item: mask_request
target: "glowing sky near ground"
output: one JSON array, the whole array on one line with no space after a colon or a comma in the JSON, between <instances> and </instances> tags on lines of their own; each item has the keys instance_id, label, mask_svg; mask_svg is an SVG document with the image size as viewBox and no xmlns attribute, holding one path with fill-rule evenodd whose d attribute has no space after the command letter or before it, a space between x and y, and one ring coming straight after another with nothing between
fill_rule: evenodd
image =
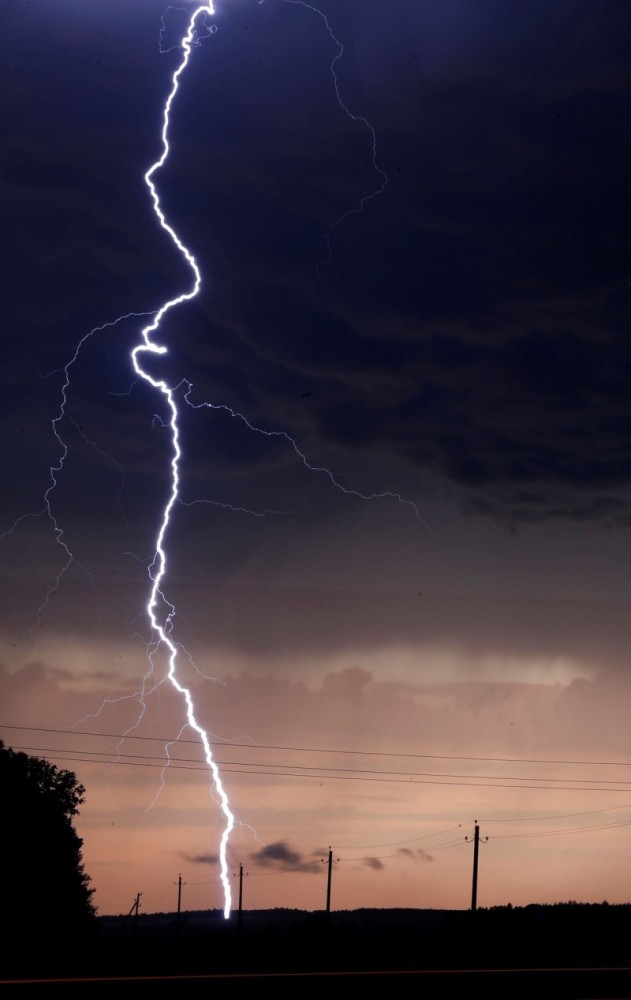
<instances>
[{"instance_id":1,"label":"glowing sky near ground","mask_svg":"<svg viewBox=\"0 0 631 1000\"><path fill-rule=\"evenodd\" d=\"M196 48L172 125L173 157L158 179L164 208L205 275L202 295L165 317L166 354L151 370L182 390L182 501L174 512L168 594L176 609L173 634L186 652L183 668L214 746L239 823L230 841L230 871L245 865L245 906L324 906L328 845L334 851L333 906L468 906L470 896L473 822L482 826L478 905L571 899L628 901L629 745L629 415L627 138L629 31L619 3L492 3L332 0L314 11L302 3L223 3L213 33ZM0 704L1 739L75 770L88 793L78 824L100 912L126 912L142 890L144 911L172 909L181 872L185 907L222 906L217 859L222 820L179 698L163 686L144 700L136 695L147 668L147 571L169 482L167 415L130 368L129 351L151 311L189 285L190 275L157 225L142 176L159 153L160 118L186 10L154 3L93 5L36 1L5 13L4 302L5 404ZM61 433L69 451L50 502L74 560L55 585L65 557L42 505L60 450L54 430L67 366L85 333L96 328L73 363ZM310 471L285 436L255 435L231 410L256 427L289 435L318 472ZM335 65L342 107L330 71L337 49L322 16L345 48Z\"/></svg>"}]
</instances>

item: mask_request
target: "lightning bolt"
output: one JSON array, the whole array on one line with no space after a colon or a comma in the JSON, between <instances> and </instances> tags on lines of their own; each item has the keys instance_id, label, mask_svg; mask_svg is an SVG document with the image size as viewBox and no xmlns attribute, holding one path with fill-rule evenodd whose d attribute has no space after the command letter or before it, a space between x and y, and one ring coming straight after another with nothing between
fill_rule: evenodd
<instances>
[{"instance_id":1,"label":"lightning bolt","mask_svg":"<svg viewBox=\"0 0 631 1000\"><path fill-rule=\"evenodd\" d=\"M131 360L136 374L164 396L170 416L167 423L170 432L172 449L170 494L164 509L149 573L151 584L146 610L153 631L168 654L168 679L184 700L188 726L197 733L203 745L205 760L212 774L213 784L225 822L219 845L220 875L224 896L224 918L229 918L231 907L231 890L227 860L228 841L235 822L207 734L197 720L191 691L178 680L178 648L172 637L174 606L166 600L161 588L167 571L166 538L174 505L179 501L181 446L175 390L164 380L153 377L142 365L143 355L164 355L167 348L153 339L159 330L163 319L168 312L197 296L201 287L201 273L197 262L164 215L154 178L167 161L170 150L168 137L172 106L178 92L181 77L189 63L193 47L215 30L207 20L215 14L213 1L195 7L190 17L187 30L181 41L182 57L172 76L171 87L163 109L162 137L162 153L144 175L158 221L192 271L193 283L189 291L165 302L156 313L152 321L141 330L142 341L131 350Z\"/></svg>"},{"instance_id":2,"label":"lightning bolt","mask_svg":"<svg viewBox=\"0 0 631 1000\"><path fill-rule=\"evenodd\" d=\"M168 499L163 507L153 553L148 569L150 584L145 610L153 635L147 650L149 664L139 691L127 697L139 699L141 710L133 729L139 726L144 716L148 697L168 680L184 702L187 725L199 736L212 780L212 793L221 810L224 823L219 847L220 875L224 898L224 918L229 918L232 901L227 855L230 836L236 822L213 755L209 736L197 719L191 690L180 681L179 658L188 654L174 639L175 606L165 597L164 586L168 571L167 538L174 506L214 502L201 500L186 502L181 498L180 473L181 451L178 400L181 394L184 404L195 409L207 408L225 413L244 424L251 431L270 439L283 439L306 469L327 477L332 485L344 494L365 500L390 499L411 507L418 521L427 528L415 503L394 492L364 493L347 487L328 468L311 464L294 439L284 431L258 427L240 413L223 404L193 401L193 384L185 380L172 387L164 378L154 377L146 366L147 357L166 355L168 349L157 340L165 315L199 295L203 278L196 260L167 219L162 209L156 179L170 155L169 132L173 106L194 48L215 32L213 0L193 4L189 12L178 8L178 12L185 15L185 30L178 43L164 48L165 22L163 16L160 43L161 52L181 48L181 57L171 77L171 85L163 107L160 156L144 174L144 180L159 224L190 269L192 280L188 290L165 302L155 311L131 313L93 329L80 340L72 357L64 368L60 407L52 422L53 431L60 446L60 458L50 471L50 484L45 493L43 509L18 519L7 535L25 518L47 516L52 524L55 536L64 553L63 565L38 612L38 619L70 566L76 562L53 510L51 497L63 472L69 448L61 433L61 423L68 415L66 411L72 369L84 345L91 337L126 320L146 318L151 320L141 329L139 342L130 350L130 360L137 377L145 382L162 397L166 405L167 419L158 418L170 437L171 453ZM373 166L381 178L381 186L331 226L325 238L331 259L331 233L352 213L361 211L367 201L383 191L388 178L376 163L375 131L365 119L352 114L340 96L336 66L344 51L325 15L305 0L282 0L288 4L303 7L321 18L337 50L330 67L338 102L350 119L363 123L370 131L372 139ZM155 659L160 651L164 652L168 665L164 678L155 675ZM271 510L257 512L240 506L230 508L254 516L291 513ZM114 701L106 700L97 714ZM78 564L90 578L87 569Z\"/></svg>"},{"instance_id":3,"label":"lightning bolt","mask_svg":"<svg viewBox=\"0 0 631 1000\"><path fill-rule=\"evenodd\" d=\"M325 236L325 241L328 252L326 258L318 262L318 269L323 265L331 262L333 256L332 239L335 230L344 223L347 218L362 211L366 203L383 193L388 183L388 177L377 161L377 140L375 129L365 117L353 113L344 101L340 92L339 81L337 74L337 64L344 54L344 47L335 34L326 14L318 8L304 0L282 0L286 4L292 6L300 6L310 11L322 20L329 36L336 47L337 51L332 60L329 68L333 83L336 98L339 105L346 115L351 121L360 123L370 132L372 149L372 166L374 170L380 177L380 185L375 190L361 198L355 208L348 209L330 227ZM260 4L266 0L259 0Z\"/></svg>"},{"instance_id":4,"label":"lightning bolt","mask_svg":"<svg viewBox=\"0 0 631 1000\"><path fill-rule=\"evenodd\" d=\"M185 701L188 724L200 737L225 821L220 843L220 858L221 880L224 892L224 917L230 916L231 895L227 861L228 840L235 822L207 734L196 719L191 691L177 679L178 649L171 635L175 609L164 597L161 587L168 568L165 541L173 508L180 500L180 483L179 468L181 453L176 392L179 387L171 388L165 380L153 377L142 365L143 355L164 355L168 349L154 340L164 317L171 310L196 297L202 285L200 269L193 256L164 216L154 179L166 162L170 152L168 135L172 107L179 88L180 80L190 61L192 48L215 30L207 19L215 14L212 0L196 7L190 17L187 30L181 41L182 57L172 76L172 85L164 106L162 130L162 153L144 176L158 221L190 268L194 279L191 289L164 303L147 326L142 331L142 342L131 350L131 358L136 374L164 396L170 415L169 422L172 447L170 495L164 509L149 574L152 582L146 609L153 630L168 653L168 679ZM329 470L311 465L292 438L284 432L264 430L253 425L242 415L225 406L203 403L198 405L224 410L245 423L249 429L268 437L281 437L289 443L307 469L327 475L333 485L345 493L368 499L386 496L411 505L421 521L416 505L393 493L367 495L345 488ZM337 99L345 112L354 120L359 120L352 115L340 97L334 65L344 52L325 16L318 10L302 0L285 0L305 7L323 18L327 30L339 49L331 65ZM188 405L195 406L190 399L191 384L186 383L185 400ZM373 164L376 168L374 131L364 119L359 119L371 129L373 140ZM380 171L383 181L380 191L385 187L387 176ZM356 211L360 210L367 199L363 199ZM327 237L327 246L332 232L332 226Z\"/></svg>"},{"instance_id":5,"label":"lightning bolt","mask_svg":"<svg viewBox=\"0 0 631 1000\"><path fill-rule=\"evenodd\" d=\"M77 432L87 444L96 449L118 468L124 482L124 473L119 463L111 456L102 451L95 442L88 439L69 416L67 410L68 398L71 382L71 372L87 342L104 331L116 327L132 318L136 319L154 314L150 312L131 312L93 328L80 339L71 358L62 369L55 369L45 373L44 378L63 372L59 408L51 423L53 433L60 447L59 457L56 464L49 468L49 484L44 493L43 506L40 510L21 515L0 536L0 540L12 534L24 522L46 517L52 526L56 543L63 551L63 564L57 573L53 584L46 591L36 614L37 624L41 624L43 615L54 594L61 587L63 579L72 565L78 566L94 588L94 582L89 570L76 559L65 539L65 533L54 512L52 504L52 497L65 466L69 451L68 445L62 434L62 425L65 420L70 420ZM121 485L117 499L120 508Z\"/></svg>"},{"instance_id":6,"label":"lightning bolt","mask_svg":"<svg viewBox=\"0 0 631 1000\"><path fill-rule=\"evenodd\" d=\"M250 431L268 438L284 440L294 452L304 467L310 472L322 474L338 490L347 496L352 496L367 501L386 499L394 500L403 505L408 506L413 510L416 518L422 526L431 532L430 526L423 520L417 504L413 501L405 498L398 492L390 491L366 493L345 486L340 480L338 476L325 466L318 466L311 464L299 447L295 439L285 431L274 429L266 429L255 425L244 415L225 404L218 404L205 401L195 403L191 398L193 387L192 383L186 382L186 389L184 393L184 398L188 405L194 409L200 409L204 408L225 413L234 419L244 424ZM275 511L267 511L264 513L282 513Z\"/></svg>"}]
</instances>

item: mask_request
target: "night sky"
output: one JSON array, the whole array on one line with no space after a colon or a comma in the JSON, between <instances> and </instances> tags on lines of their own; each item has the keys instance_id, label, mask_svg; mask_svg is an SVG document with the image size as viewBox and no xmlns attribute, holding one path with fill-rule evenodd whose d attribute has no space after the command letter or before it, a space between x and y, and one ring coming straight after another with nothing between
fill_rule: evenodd
<instances>
[{"instance_id":1,"label":"night sky","mask_svg":"<svg viewBox=\"0 0 631 1000\"><path fill-rule=\"evenodd\" d=\"M164 582L183 679L194 690L200 720L214 740L237 821L228 863L249 865L248 905L320 908L324 901L323 852L336 851L334 906L468 906L473 823L490 837L481 862L478 904L631 899L626 827L630 822L631 375L630 302L631 20L623 0L321 0L216 0L171 107L168 160L155 177L163 212L199 265L204 280L198 297L169 311L155 339L168 349L145 366L174 391L181 431L180 491L167 532L168 568ZM158 223L143 176L160 155L163 109L194 2L168 6L150 0L12 0L3 10L2 298L4 419L1 509L0 739L76 771L87 790L79 826L100 912L125 912L142 889L147 911L170 908L178 872L187 875L187 907L221 907L216 855L223 822L180 700L165 680L164 657L146 616L149 574L170 482L172 447L165 398L136 376L129 355L160 305L192 288L192 273Z\"/></svg>"}]
</instances>

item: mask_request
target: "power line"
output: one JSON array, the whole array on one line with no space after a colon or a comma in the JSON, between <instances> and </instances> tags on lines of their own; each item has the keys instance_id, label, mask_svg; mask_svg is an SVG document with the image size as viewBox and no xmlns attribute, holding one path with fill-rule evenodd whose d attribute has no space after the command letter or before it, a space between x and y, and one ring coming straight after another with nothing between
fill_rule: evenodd
<instances>
[{"instance_id":1,"label":"power line","mask_svg":"<svg viewBox=\"0 0 631 1000\"><path fill-rule=\"evenodd\" d=\"M343 754L362 756L373 756L418 759L425 759L478 761L500 763L520 763L555 765L631 767L631 762L564 759L530 758L437 754L420 754L380 751L340 749L276 745L257 743L244 743L221 740L210 741L212 746L245 748L255 750L278 750L309 753ZM88 736L121 740L128 739L141 740L171 744L179 743L201 745L199 740L174 738L105 733L65 729L5 725L0 723L0 728L22 731L55 733L59 734Z\"/></svg>"},{"instance_id":2,"label":"power line","mask_svg":"<svg viewBox=\"0 0 631 1000\"><path fill-rule=\"evenodd\" d=\"M411 785L436 785L445 787L494 788L532 790L618 792L628 795L631 789L627 787L594 786L586 783L589 779L545 779L508 777L465 776L471 780L440 780L408 772L390 772L330 773L333 769L310 769L296 765L281 764L261 765L238 762L223 764L223 772L264 776L270 778L277 777L310 778L322 781L340 780L362 782L395 783ZM68 756L74 751L44 751L48 760L90 764L97 764L109 766L145 767L174 770L207 771L202 763L196 766L178 763L172 759L159 763L152 763L149 757L144 763L122 760L97 760L86 758L85 754L98 752L77 750L73 752L84 756ZM545 780L552 781L570 780L584 783L571 785L549 784L525 784L521 782ZM261 770L262 767L277 768L277 770ZM284 767L295 768L289 771L279 770Z\"/></svg>"},{"instance_id":3,"label":"power line","mask_svg":"<svg viewBox=\"0 0 631 1000\"><path fill-rule=\"evenodd\" d=\"M568 834L574 834L612 829L622 827L631 826L631 820L627 820L616 823L602 824L579 828L549 831L542 831L533 833L496 835L492 838L493 840L508 839L530 839Z\"/></svg>"},{"instance_id":4,"label":"power line","mask_svg":"<svg viewBox=\"0 0 631 1000\"><path fill-rule=\"evenodd\" d=\"M523 780L542 781L547 779L493 778L491 784L479 779L487 776L465 775L466 781L428 780L424 772L370 772L363 769L319 768L283 763L259 763L250 765L240 761L218 761L226 772L259 775L270 777L314 778L325 781L332 780L391 782L410 784L431 784L451 786L563 790L576 791L618 791L628 793L629 789L608 787L614 782L593 779L599 787L585 786L586 779L548 779L557 783L553 785L532 785L515 783ZM99 764L109 766L148 767L165 769L206 770L205 764L186 758L168 758L157 763L148 755L122 755L135 760L95 760L97 756L104 757L109 751L50 751L46 748L19 747L16 749L41 751L54 760L67 760L77 763ZM498 834L492 839L521 839L568 835L578 833L608 830L631 825L630 820L581 828L511 834ZM601 809L539 817L487 821L498 823L506 822L537 821L544 822L556 819L629 809L629 803ZM416 842L440 836L439 832L418 838L388 844L357 846L351 850L369 850L371 846L382 847ZM433 854L461 843L459 839L433 845L430 849ZM57 730L34 727L31 731L71 735L68 730ZM444 779L457 776L444 774L432 776ZM569 786L558 785L563 780L574 782ZM441 832L446 833L463 825L459 824ZM220 744L226 748L243 744ZM81 733L84 737L104 734ZM457 758L459 759L480 760L490 758ZM10 727L24 731L30 727ZM357 751L360 756L367 756L367 752ZM186 740L170 742L198 743ZM246 743L247 749L259 749ZM421 755L387 755L392 756L425 756ZM145 740L153 737L134 737ZM576 786L579 781L585 782L582 786ZM506 785L505 780L514 782Z\"/></svg>"},{"instance_id":5,"label":"power line","mask_svg":"<svg viewBox=\"0 0 631 1000\"><path fill-rule=\"evenodd\" d=\"M457 824L454 826L433 834L429 834L403 841L391 842L377 844L361 845L348 845L339 849L346 850L369 850L384 847L398 846L410 843L415 843L421 840L429 839L432 837L444 835L462 827L462 824Z\"/></svg>"},{"instance_id":6,"label":"power line","mask_svg":"<svg viewBox=\"0 0 631 1000\"><path fill-rule=\"evenodd\" d=\"M597 809L590 810L542 816L534 816L497 819L490 818L485 818L485 824L493 823L542 822L558 819L598 814L606 812L618 811L625 808L631 808L631 803Z\"/></svg>"},{"instance_id":7,"label":"power line","mask_svg":"<svg viewBox=\"0 0 631 1000\"><path fill-rule=\"evenodd\" d=\"M475 774L463 774L447 772L386 771L375 769L343 768L323 765L319 767L300 764L291 764L285 761L271 763L227 760L215 758L216 764L228 767L255 766L263 770L256 773L279 773L268 769L275 768L285 768L308 776L308 772L316 771L318 777L335 776L340 772L349 777L368 775L408 777L463 779L467 783L470 779L494 781L501 779L508 781L525 781L537 783L552 782L558 785L562 782L569 782L580 787L589 781L597 785L621 785L620 781L609 779L558 778L526 776ZM132 760L121 760L118 756L112 760L104 761L92 761L96 763L108 763L113 765L128 764L138 760L150 762L147 766L158 766L175 769L185 769L187 764L198 765L191 770L207 770L206 762L188 758L178 758L166 757L153 763L158 755L144 755L121 753L120 757L132 758ZM109 751L75 750L64 748L32 747L17 745L14 749L38 753L73 754L81 754L85 756L73 759L81 760L106 755Z\"/></svg>"}]
</instances>

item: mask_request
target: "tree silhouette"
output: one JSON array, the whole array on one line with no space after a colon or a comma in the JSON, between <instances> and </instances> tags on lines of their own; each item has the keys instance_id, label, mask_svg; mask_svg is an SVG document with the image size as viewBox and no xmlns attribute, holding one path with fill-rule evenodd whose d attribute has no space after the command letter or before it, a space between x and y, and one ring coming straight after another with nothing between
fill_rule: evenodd
<instances>
[{"instance_id":1,"label":"tree silhouette","mask_svg":"<svg viewBox=\"0 0 631 1000\"><path fill-rule=\"evenodd\" d=\"M82 862L82 839L77 835L72 822L84 800L85 790L73 772L58 769L47 761L7 748L0 740L0 791L3 799L0 823L0 891L3 905L0 929L2 945L20 942L57 947L62 943L72 946L88 939L94 929L96 912L91 900L93 892Z\"/></svg>"}]
</instances>

